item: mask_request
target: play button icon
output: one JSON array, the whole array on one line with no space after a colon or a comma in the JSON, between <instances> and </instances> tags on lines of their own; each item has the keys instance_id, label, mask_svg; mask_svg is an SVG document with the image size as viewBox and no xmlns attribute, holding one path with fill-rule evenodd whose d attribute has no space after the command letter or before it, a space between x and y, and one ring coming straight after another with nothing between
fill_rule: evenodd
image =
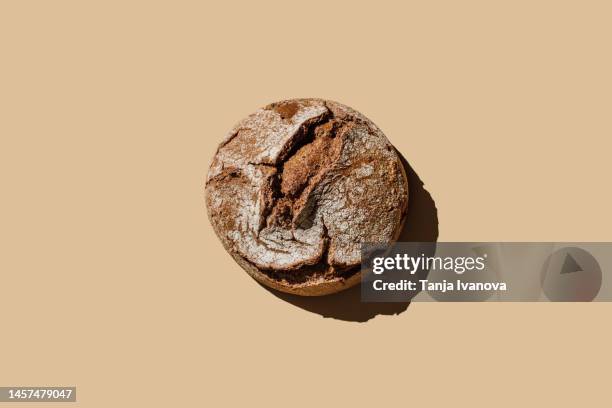
<instances>
[{"instance_id":1,"label":"play button icon","mask_svg":"<svg viewBox=\"0 0 612 408\"><path fill-rule=\"evenodd\" d=\"M564 262L560 274L564 274L583 271L575 260L571 255L570 253L566 253Z\"/></svg>"},{"instance_id":2,"label":"play button icon","mask_svg":"<svg viewBox=\"0 0 612 408\"><path fill-rule=\"evenodd\" d=\"M554 301L562 301L577 302L592 301L597 295L601 287L602 279L602 273L600 265L594 257L584 249L576 247L565 247L553 253L546 261L543 266L541 274L541 282L544 293L549 300Z\"/></svg>"}]
</instances>

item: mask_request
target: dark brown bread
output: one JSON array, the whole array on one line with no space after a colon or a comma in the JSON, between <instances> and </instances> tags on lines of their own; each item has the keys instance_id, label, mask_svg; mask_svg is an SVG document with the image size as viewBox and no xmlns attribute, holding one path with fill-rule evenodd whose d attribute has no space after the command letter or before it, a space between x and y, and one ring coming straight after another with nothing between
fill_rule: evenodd
<instances>
[{"instance_id":1,"label":"dark brown bread","mask_svg":"<svg viewBox=\"0 0 612 408\"><path fill-rule=\"evenodd\" d=\"M367 118L350 108L334 102L317 99L296 99L271 104L257 111L237 124L220 145L210 167L206 182L206 203L210 220L225 248L248 273L263 284L285 292L303 295L323 295L343 290L359 282L360 245L365 242L388 243L396 239L404 222L408 198L407 179L398 156L382 132Z\"/></svg>"}]
</instances>

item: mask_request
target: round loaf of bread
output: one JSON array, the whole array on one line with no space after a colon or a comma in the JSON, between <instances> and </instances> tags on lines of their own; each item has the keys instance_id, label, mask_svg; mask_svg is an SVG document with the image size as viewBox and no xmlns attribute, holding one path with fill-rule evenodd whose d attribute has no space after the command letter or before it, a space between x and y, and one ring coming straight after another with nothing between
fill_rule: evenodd
<instances>
[{"instance_id":1,"label":"round loaf of bread","mask_svg":"<svg viewBox=\"0 0 612 408\"><path fill-rule=\"evenodd\" d=\"M351 287L360 281L361 243L390 243L397 239L405 218L408 200L407 178L397 153L380 129L359 112L338 103L319 99L294 99L271 104L255 112L237 124L220 144L210 166L206 180L205 197L209 218L224 247L242 268L262 284L281 291L301 295L325 295Z\"/></svg>"}]
</instances>

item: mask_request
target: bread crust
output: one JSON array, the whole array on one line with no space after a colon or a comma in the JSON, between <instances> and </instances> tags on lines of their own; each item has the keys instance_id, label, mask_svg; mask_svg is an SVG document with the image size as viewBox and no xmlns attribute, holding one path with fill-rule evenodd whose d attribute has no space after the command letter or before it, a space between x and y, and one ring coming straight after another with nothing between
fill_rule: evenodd
<instances>
[{"instance_id":1,"label":"bread crust","mask_svg":"<svg viewBox=\"0 0 612 408\"><path fill-rule=\"evenodd\" d=\"M210 166L206 181L205 196L209 219L224 247L247 273L264 285L284 292L307 296L325 295L347 289L360 281L360 245L365 242L388 243L397 240L404 222L408 201L407 178L398 155L380 129L360 113L339 103L320 99L292 99L271 104L257 111L237 124L220 144Z\"/></svg>"}]
</instances>

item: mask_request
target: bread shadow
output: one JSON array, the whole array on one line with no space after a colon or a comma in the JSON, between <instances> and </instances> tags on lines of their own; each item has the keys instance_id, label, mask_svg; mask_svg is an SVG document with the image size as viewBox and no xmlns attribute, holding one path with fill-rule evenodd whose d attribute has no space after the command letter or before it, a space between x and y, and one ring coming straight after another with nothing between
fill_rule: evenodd
<instances>
[{"instance_id":1,"label":"bread shadow","mask_svg":"<svg viewBox=\"0 0 612 408\"><path fill-rule=\"evenodd\" d=\"M319 314L324 317L347 321L365 322L379 315L398 315L406 310L411 302L377 303L367 303L361 302L361 296L360 285L335 294L317 297L305 297L285 293L263 286L269 291L279 298L285 301L310 312ZM428 191L424 187L424 183L412 168L402 154L398 151L399 155L407 176L409 185L409 199L408 210L405 223L398 239L399 242L436 242L438 237L438 218L435 203Z\"/></svg>"}]
</instances>

